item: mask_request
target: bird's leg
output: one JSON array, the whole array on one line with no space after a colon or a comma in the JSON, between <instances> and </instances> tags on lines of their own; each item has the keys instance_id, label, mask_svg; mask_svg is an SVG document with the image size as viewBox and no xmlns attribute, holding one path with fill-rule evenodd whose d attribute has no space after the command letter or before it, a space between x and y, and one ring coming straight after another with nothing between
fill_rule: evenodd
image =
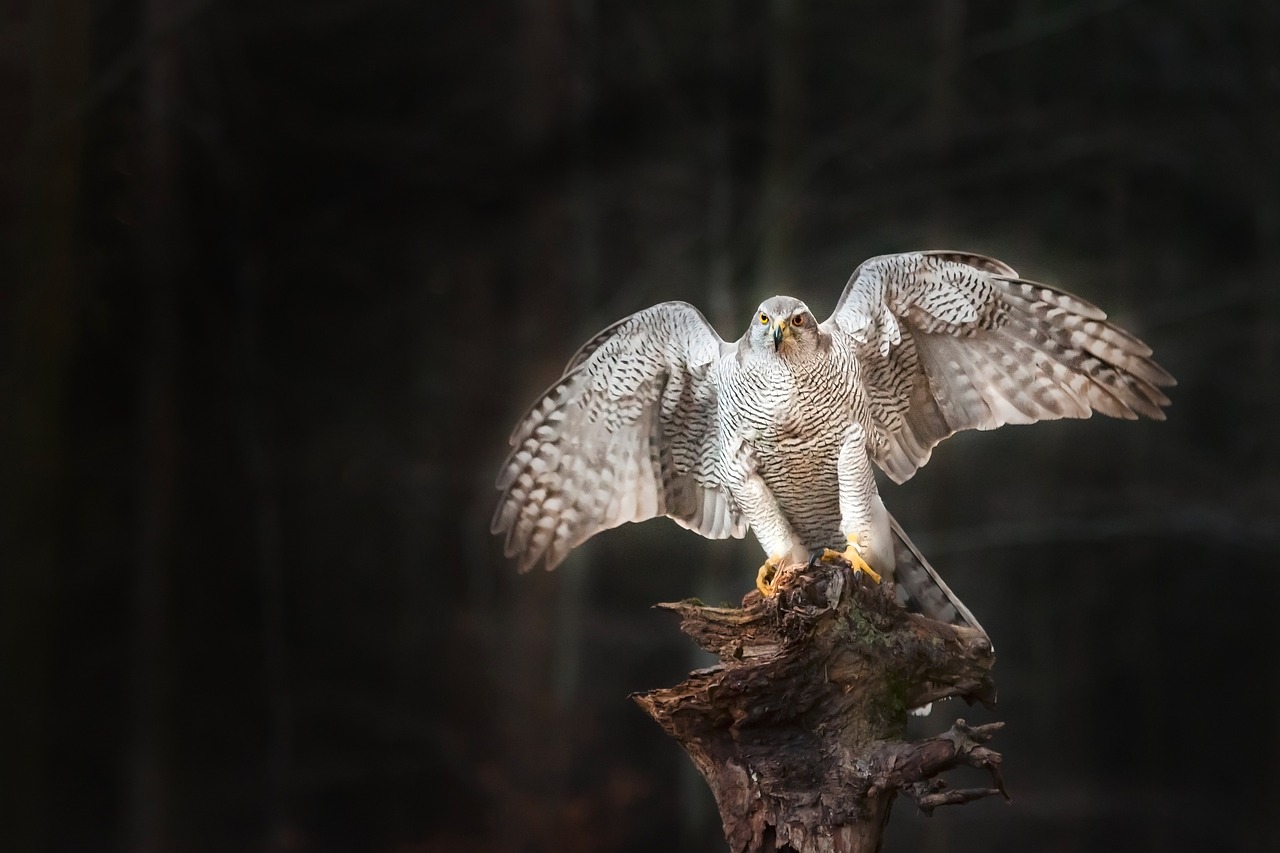
<instances>
[{"instance_id":1,"label":"bird's leg","mask_svg":"<svg viewBox=\"0 0 1280 853\"><path fill-rule=\"evenodd\" d=\"M775 593L774 581L779 567L782 561L782 557L772 554L758 570L756 581L756 586L763 596L770 597Z\"/></svg>"},{"instance_id":2,"label":"bird's leg","mask_svg":"<svg viewBox=\"0 0 1280 853\"><path fill-rule=\"evenodd\" d=\"M847 547L842 553L827 548L822 556L829 559L841 558L879 584L882 574L892 577L894 558L888 513L879 496L870 459L866 452L865 433L860 424L855 426L841 448L838 460L838 473L841 516L841 530L846 537Z\"/></svg>"},{"instance_id":3,"label":"bird's leg","mask_svg":"<svg viewBox=\"0 0 1280 853\"><path fill-rule=\"evenodd\" d=\"M748 518L759 541L769 555L767 559L757 572L756 587L766 597L774 596L777 573L787 562L790 557L794 563L802 563L803 559L795 559L795 554L802 552L799 542L785 518L779 511L774 515L763 515L758 524L754 518Z\"/></svg>"},{"instance_id":4,"label":"bird's leg","mask_svg":"<svg viewBox=\"0 0 1280 853\"><path fill-rule=\"evenodd\" d=\"M824 548L819 559L826 560L840 559L849 563L856 571L861 572L877 584L881 583L882 578L863 558L859 550L856 534L848 534L848 546L843 553L830 548Z\"/></svg>"},{"instance_id":5,"label":"bird's leg","mask_svg":"<svg viewBox=\"0 0 1280 853\"><path fill-rule=\"evenodd\" d=\"M778 570L789 558L801 563L805 549L758 470L758 461L749 442L750 436L744 436L734 445L730 470L733 479L731 486L733 496L742 509L753 532L769 557L757 572L756 586L764 596L769 597L776 591L774 582Z\"/></svg>"}]
</instances>

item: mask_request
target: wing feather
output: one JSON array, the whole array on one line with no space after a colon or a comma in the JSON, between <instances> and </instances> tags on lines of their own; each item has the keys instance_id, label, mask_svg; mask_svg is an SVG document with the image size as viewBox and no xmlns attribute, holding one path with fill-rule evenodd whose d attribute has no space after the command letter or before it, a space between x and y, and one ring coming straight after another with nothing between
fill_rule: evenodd
<instances>
[{"instance_id":1,"label":"wing feather","mask_svg":"<svg viewBox=\"0 0 1280 853\"><path fill-rule=\"evenodd\" d=\"M573 356L561 378L533 405L511 434L512 451L496 479L501 495L492 522L493 533L506 533L505 550L524 572L542 560L549 570L562 562L572 548L604 529L665 514L710 539L745 535L746 523L739 509L715 479L716 391L712 365L726 346L700 313L685 302L663 303L615 323L592 338Z\"/></svg>"},{"instance_id":2,"label":"wing feather","mask_svg":"<svg viewBox=\"0 0 1280 853\"><path fill-rule=\"evenodd\" d=\"M873 443L873 458L894 479L902 483L928 460L933 447L956 431L1051 419L1089 417L1094 410L1118 418L1162 418L1170 399L1159 389L1176 384L1172 377L1151 359L1152 349L1132 334L1108 322L1104 312L1087 301L1053 287L1019 278L1013 268L995 259L969 253L939 251L880 256L867 261L856 270L824 328L850 342L859 360L878 440Z\"/></svg>"}]
</instances>

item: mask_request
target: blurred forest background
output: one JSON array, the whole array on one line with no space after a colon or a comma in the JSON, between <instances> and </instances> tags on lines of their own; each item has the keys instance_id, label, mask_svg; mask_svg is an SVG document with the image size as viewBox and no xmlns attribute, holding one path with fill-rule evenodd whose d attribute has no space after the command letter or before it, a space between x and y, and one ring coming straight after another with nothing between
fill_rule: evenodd
<instances>
[{"instance_id":1,"label":"blurred forest background","mask_svg":"<svg viewBox=\"0 0 1280 853\"><path fill-rule=\"evenodd\" d=\"M872 254L934 246L982 251L1096 302L1149 343L1178 380L1167 422L1065 421L952 438L913 482L886 490L887 504L994 636L999 710L942 707L912 732L934 731L955 716L1009 723L998 740L1014 805L986 801L926 818L900 801L887 835L887 850L1261 850L1277 845L1280 667L1274 626L1280 591L1280 6L1270 0L903 0L897 3L327 0L14 0L0 11L3 284L0 293L0 848L17 851L720 850L714 804L686 758L628 698L706 663L655 601L739 601L762 557L754 540L707 543L664 519L595 538L556 572L519 576L487 530L509 427L584 339L614 319L667 298L694 301L727 339L739 337L761 297L789 292L826 316L855 265Z\"/></svg>"}]
</instances>

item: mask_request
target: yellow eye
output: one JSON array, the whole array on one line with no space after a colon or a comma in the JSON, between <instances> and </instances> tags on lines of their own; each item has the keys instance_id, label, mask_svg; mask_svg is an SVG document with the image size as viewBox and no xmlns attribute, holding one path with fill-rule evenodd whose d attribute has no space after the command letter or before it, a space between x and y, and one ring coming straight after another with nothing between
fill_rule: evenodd
<instances>
[{"instance_id":1,"label":"yellow eye","mask_svg":"<svg viewBox=\"0 0 1280 853\"><path fill-rule=\"evenodd\" d=\"M798 315L793 317L791 322L795 326L799 327L804 325L805 320L804 315Z\"/></svg>"},{"instance_id":2,"label":"yellow eye","mask_svg":"<svg viewBox=\"0 0 1280 853\"><path fill-rule=\"evenodd\" d=\"M759 320L761 324L766 324L770 321L766 313L761 313L759 316Z\"/></svg>"}]
</instances>

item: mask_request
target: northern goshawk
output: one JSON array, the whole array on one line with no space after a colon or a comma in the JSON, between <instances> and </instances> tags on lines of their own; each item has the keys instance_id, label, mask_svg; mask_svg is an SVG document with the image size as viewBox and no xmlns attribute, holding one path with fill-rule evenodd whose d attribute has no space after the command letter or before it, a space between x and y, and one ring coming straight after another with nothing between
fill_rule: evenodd
<instances>
[{"instance_id":1,"label":"northern goshawk","mask_svg":"<svg viewBox=\"0 0 1280 853\"><path fill-rule=\"evenodd\" d=\"M750 527L768 556L756 582L769 595L771 573L780 563L840 555L873 577L896 579L905 596L934 618L976 622L911 545L885 508L873 474L873 463L900 484L927 462L934 446L957 431L1101 413L1120 418L1164 418L1161 387L1175 384L1140 340L1110 323L1099 308L1056 288L1020 279L1008 265L987 257L947 250L877 256L858 266L830 318L820 324L802 301L781 295L762 302L738 342L724 342L696 308L684 302L661 303L615 323L587 342L516 427L496 485L502 493L492 524L523 572L540 561L554 569L574 547L601 530L664 515L708 538L743 537Z\"/></svg>"}]
</instances>

